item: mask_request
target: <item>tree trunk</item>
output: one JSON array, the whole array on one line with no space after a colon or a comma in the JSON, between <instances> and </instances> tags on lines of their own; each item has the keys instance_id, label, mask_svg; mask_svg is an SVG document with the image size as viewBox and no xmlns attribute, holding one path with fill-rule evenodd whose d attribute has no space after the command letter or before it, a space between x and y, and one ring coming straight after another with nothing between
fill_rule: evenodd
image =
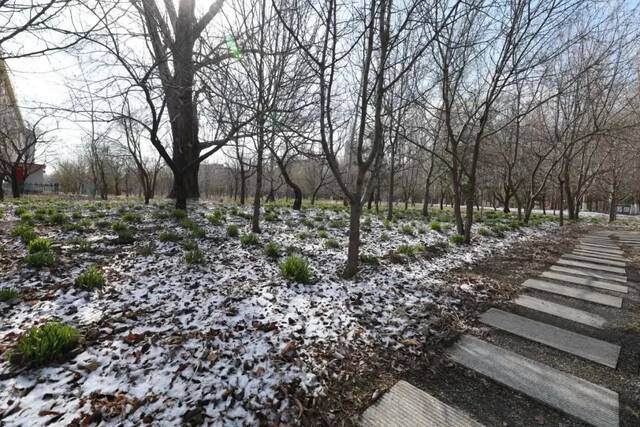
<instances>
[{"instance_id":1,"label":"tree trunk","mask_svg":"<svg viewBox=\"0 0 640 427\"><path fill-rule=\"evenodd\" d=\"M430 188L430 182L428 178L426 181L424 197L423 205L422 210L422 216L427 217L429 216L429 211L428 206L429 208Z\"/></svg>"},{"instance_id":2,"label":"tree trunk","mask_svg":"<svg viewBox=\"0 0 640 427\"><path fill-rule=\"evenodd\" d=\"M260 211L262 190L263 174L263 165L264 143L264 121L259 119L258 127L258 143L256 169L256 183L253 207L252 224L252 232L256 233L260 233Z\"/></svg>"},{"instance_id":3,"label":"tree trunk","mask_svg":"<svg viewBox=\"0 0 640 427\"><path fill-rule=\"evenodd\" d=\"M387 214L387 220L391 221L393 218L393 206L394 198L395 176L395 147L396 146L392 145L391 150L391 159L389 181L388 197Z\"/></svg>"},{"instance_id":4,"label":"tree trunk","mask_svg":"<svg viewBox=\"0 0 640 427\"><path fill-rule=\"evenodd\" d=\"M10 181L11 185L12 195L15 199L20 197L20 189L17 176L15 176L15 172L11 177Z\"/></svg>"},{"instance_id":5,"label":"tree trunk","mask_svg":"<svg viewBox=\"0 0 640 427\"><path fill-rule=\"evenodd\" d=\"M559 182L559 207L558 205L559 213L559 225L562 226L564 225L564 194L564 183L561 179Z\"/></svg>"},{"instance_id":6,"label":"tree trunk","mask_svg":"<svg viewBox=\"0 0 640 427\"><path fill-rule=\"evenodd\" d=\"M348 255L347 260L343 274L343 278L351 278L357 275L359 259L360 233L360 221L362 209L362 204L358 201L351 201L350 214L349 242L348 249Z\"/></svg>"}]
</instances>

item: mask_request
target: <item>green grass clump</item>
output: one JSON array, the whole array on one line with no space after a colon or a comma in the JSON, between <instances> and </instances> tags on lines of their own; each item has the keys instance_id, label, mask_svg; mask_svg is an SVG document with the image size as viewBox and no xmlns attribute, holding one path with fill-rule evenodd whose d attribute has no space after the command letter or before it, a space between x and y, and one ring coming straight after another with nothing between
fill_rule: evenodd
<instances>
[{"instance_id":1,"label":"green grass clump","mask_svg":"<svg viewBox=\"0 0 640 427\"><path fill-rule=\"evenodd\" d=\"M410 235L412 236L415 234L414 229L410 224L404 224L401 228L401 233L406 235Z\"/></svg>"},{"instance_id":2,"label":"green grass clump","mask_svg":"<svg viewBox=\"0 0 640 427\"><path fill-rule=\"evenodd\" d=\"M148 242L146 243L141 245L136 248L136 253L141 256L149 256L154 254L155 250L155 246L152 242Z\"/></svg>"},{"instance_id":3,"label":"green grass clump","mask_svg":"<svg viewBox=\"0 0 640 427\"><path fill-rule=\"evenodd\" d=\"M128 230L128 226L124 223L120 221L116 221L112 223L111 227L113 231L117 233Z\"/></svg>"},{"instance_id":4,"label":"green grass clump","mask_svg":"<svg viewBox=\"0 0 640 427\"><path fill-rule=\"evenodd\" d=\"M275 259L279 257L280 255L280 250L279 246L276 242L272 241L270 241L265 245L264 250L266 256L270 258Z\"/></svg>"},{"instance_id":5,"label":"green grass clump","mask_svg":"<svg viewBox=\"0 0 640 427\"><path fill-rule=\"evenodd\" d=\"M66 223L68 219L67 218L63 213L57 211L50 215L49 220L51 224L58 225L62 225Z\"/></svg>"},{"instance_id":6,"label":"green grass clump","mask_svg":"<svg viewBox=\"0 0 640 427\"><path fill-rule=\"evenodd\" d=\"M177 220L183 220L187 218L187 213L185 210L179 209L174 209L172 213L172 216Z\"/></svg>"},{"instance_id":7,"label":"green grass clump","mask_svg":"<svg viewBox=\"0 0 640 427\"><path fill-rule=\"evenodd\" d=\"M258 235L254 233L250 233L246 234L243 234L240 238L240 242L242 246L255 246L259 245L260 241Z\"/></svg>"},{"instance_id":8,"label":"green grass clump","mask_svg":"<svg viewBox=\"0 0 640 427\"><path fill-rule=\"evenodd\" d=\"M498 237L504 237L506 230L507 232L510 228L510 227L502 223L495 223L491 228L494 234Z\"/></svg>"},{"instance_id":9,"label":"green grass clump","mask_svg":"<svg viewBox=\"0 0 640 427\"><path fill-rule=\"evenodd\" d=\"M237 225L233 224L232 224L227 227L226 232L227 236L230 237L235 238L239 236L239 230Z\"/></svg>"},{"instance_id":10,"label":"green grass clump","mask_svg":"<svg viewBox=\"0 0 640 427\"><path fill-rule=\"evenodd\" d=\"M90 290L103 287L106 285L106 281L104 277L100 271L96 266L92 265L86 269L75 279L74 284L75 286L86 290Z\"/></svg>"},{"instance_id":11,"label":"green grass clump","mask_svg":"<svg viewBox=\"0 0 640 427\"><path fill-rule=\"evenodd\" d=\"M158 239L163 242L175 242L180 240L180 236L178 234L171 230L165 230L167 231L163 231L159 234Z\"/></svg>"},{"instance_id":12,"label":"green grass clump","mask_svg":"<svg viewBox=\"0 0 640 427\"><path fill-rule=\"evenodd\" d=\"M383 241L390 241L390 235L387 233L382 233L380 237L380 240Z\"/></svg>"},{"instance_id":13,"label":"green grass clump","mask_svg":"<svg viewBox=\"0 0 640 427\"><path fill-rule=\"evenodd\" d=\"M23 223L29 224L33 224L34 222L34 218L32 214L28 212L26 212L21 215L20 216L20 221Z\"/></svg>"},{"instance_id":14,"label":"green grass clump","mask_svg":"<svg viewBox=\"0 0 640 427\"><path fill-rule=\"evenodd\" d=\"M464 243L465 239L466 238L462 235L458 234L454 234L449 237L449 241L454 244L456 245L460 245Z\"/></svg>"},{"instance_id":15,"label":"green grass clump","mask_svg":"<svg viewBox=\"0 0 640 427\"><path fill-rule=\"evenodd\" d=\"M138 223L142 221L142 218L140 214L133 212L126 212L120 217L125 221L131 223Z\"/></svg>"},{"instance_id":16,"label":"green grass clump","mask_svg":"<svg viewBox=\"0 0 640 427\"><path fill-rule=\"evenodd\" d=\"M298 255L289 255L280 263L280 271L283 277L290 280L300 283L309 283L311 279L310 271L308 261Z\"/></svg>"},{"instance_id":17,"label":"green grass clump","mask_svg":"<svg viewBox=\"0 0 640 427\"><path fill-rule=\"evenodd\" d=\"M218 226L222 225L224 222L225 216L224 218L224 213L221 209L217 209L211 214L206 217L209 222L213 225Z\"/></svg>"},{"instance_id":18,"label":"green grass clump","mask_svg":"<svg viewBox=\"0 0 640 427\"><path fill-rule=\"evenodd\" d=\"M40 268L45 266L50 267L54 265L56 261L56 257L52 252L48 251L44 251L42 252L37 252L28 254L25 258L25 262L30 266L36 268Z\"/></svg>"},{"instance_id":19,"label":"green grass clump","mask_svg":"<svg viewBox=\"0 0 640 427\"><path fill-rule=\"evenodd\" d=\"M76 348L80 341L80 334L75 328L58 322L49 322L41 326L35 328L31 328L26 334L19 338L14 349L9 352L9 360L13 365L22 366L41 366L50 362L63 360L69 356L71 351Z\"/></svg>"},{"instance_id":20,"label":"green grass clump","mask_svg":"<svg viewBox=\"0 0 640 427\"><path fill-rule=\"evenodd\" d=\"M484 227L480 227L477 232L481 236L489 236L491 235L491 231L488 228Z\"/></svg>"},{"instance_id":21,"label":"green grass clump","mask_svg":"<svg viewBox=\"0 0 640 427\"><path fill-rule=\"evenodd\" d=\"M24 214L28 212L27 208L20 206L21 207L17 207L14 211L14 213L17 217L21 217Z\"/></svg>"},{"instance_id":22,"label":"green grass clump","mask_svg":"<svg viewBox=\"0 0 640 427\"><path fill-rule=\"evenodd\" d=\"M191 239L186 239L181 242L181 247L187 251L191 251L199 248L197 242Z\"/></svg>"},{"instance_id":23,"label":"green grass clump","mask_svg":"<svg viewBox=\"0 0 640 427\"><path fill-rule=\"evenodd\" d=\"M280 220L280 219L277 212L269 210L270 211L266 211L264 216L264 220L268 222L276 222Z\"/></svg>"},{"instance_id":24,"label":"green grass clump","mask_svg":"<svg viewBox=\"0 0 640 427\"><path fill-rule=\"evenodd\" d=\"M320 230L318 233L318 237L321 238L325 239L328 238L328 233L324 230Z\"/></svg>"},{"instance_id":25,"label":"green grass clump","mask_svg":"<svg viewBox=\"0 0 640 427\"><path fill-rule=\"evenodd\" d=\"M23 243L27 244L37 237L37 236L32 226L27 224L17 224L12 230L11 235L14 237L19 237L23 242Z\"/></svg>"},{"instance_id":26,"label":"green grass clump","mask_svg":"<svg viewBox=\"0 0 640 427\"><path fill-rule=\"evenodd\" d=\"M375 256L370 254L361 254L360 257L360 262L364 264L373 265L379 265L380 263L379 259Z\"/></svg>"},{"instance_id":27,"label":"green grass clump","mask_svg":"<svg viewBox=\"0 0 640 427\"><path fill-rule=\"evenodd\" d=\"M51 242L49 239L37 237L28 243L28 252L32 254L38 252L47 252L51 250Z\"/></svg>"},{"instance_id":28,"label":"green grass clump","mask_svg":"<svg viewBox=\"0 0 640 427\"><path fill-rule=\"evenodd\" d=\"M324 247L327 249L336 249L340 247L339 242L335 239L326 239L324 242Z\"/></svg>"},{"instance_id":29,"label":"green grass clump","mask_svg":"<svg viewBox=\"0 0 640 427\"><path fill-rule=\"evenodd\" d=\"M441 222L433 220L435 221L430 222L429 226L430 230L438 232L441 232L442 230Z\"/></svg>"},{"instance_id":30,"label":"green grass clump","mask_svg":"<svg viewBox=\"0 0 640 427\"><path fill-rule=\"evenodd\" d=\"M0 301L3 302L7 302L17 298L18 294L16 290L12 288L4 287L5 288L0 288Z\"/></svg>"},{"instance_id":31,"label":"green grass clump","mask_svg":"<svg viewBox=\"0 0 640 427\"><path fill-rule=\"evenodd\" d=\"M196 248L196 249L186 252L185 257L185 261L186 263L191 265L202 264L204 263L204 256L203 252L199 249Z\"/></svg>"},{"instance_id":32,"label":"green grass clump","mask_svg":"<svg viewBox=\"0 0 640 427\"><path fill-rule=\"evenodd\" d=\"M404 244L397 247L396 251L398 254L407 255L414 255L419 253L423 251L423 246L419 244L413 245L408 245Z\"/></svg>"},{"instance_id":33,"label":"green grass clump","mask_svg":"<svg viewBox=\"0 0 640 427\"><path fill-rule=\"evenodd\" d=\"M121 244L130 244L134 242L135 240L133 232L128 228L128 227L124 229L117 232L117 236L116 243Z\"/></svg>"}]
</instances>

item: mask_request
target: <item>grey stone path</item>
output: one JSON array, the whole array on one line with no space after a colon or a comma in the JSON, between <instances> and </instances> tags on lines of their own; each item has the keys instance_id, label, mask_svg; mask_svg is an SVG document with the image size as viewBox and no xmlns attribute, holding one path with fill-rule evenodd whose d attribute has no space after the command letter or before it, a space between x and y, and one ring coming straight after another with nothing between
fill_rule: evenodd
<instances>
[{"instance_id":1,"label":"grey stone path","mask_svg":"<svg viewBox=\"0 0 640 427\"><path fill-rule=\"evenodd\" d=\"M364 412L360 420L360 425L364 427L449 427L453 426L460 427L483 427L463 412L443 403L420 389L404 381L398 381L387 393Z\"/></svg>"},{"instance_id":2,"label":"grey stone path","mask_svg":"<svg viewBox=\"0 0 640 427\"><path fill-rule=\"evenodd\" d=\"M601 232L579 239L572 254L564 255L538 279L528 279L523 284L523 289L536 295L523 294L514 299L512 308L520 307L519 314L493 308L484 313L479 320L500 333L537 343L544 353L550 347L604 366L600 369L616 369L621 348L609 342L569 330L573 323L601 329L610 321L598 313L598 306L614 307L606 310L616 310L622 307L624 295L628 293L624 253L608 233ZM451 360L492 380L589 424L599 427L619 427L619 404L616 392L523 356L515 352L466 334L448 352ZM404 382L399 382L378 402L365 411L360 421L364 426L411 426L478 425L468 416ZM640 246L640 234L633 237L612 233L623 244ZM550 318L562 319L562 328L548 323ZM512 346L511 340L499 341L504 346Z\"/></svg>"}]
</instances>

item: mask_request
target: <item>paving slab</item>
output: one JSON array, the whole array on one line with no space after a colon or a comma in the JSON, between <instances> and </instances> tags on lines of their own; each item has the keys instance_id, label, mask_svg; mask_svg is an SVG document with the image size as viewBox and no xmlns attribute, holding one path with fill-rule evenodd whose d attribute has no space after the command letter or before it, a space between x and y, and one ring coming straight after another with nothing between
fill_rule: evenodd
<instances>
[{"instance_id":1,"label":"paving slab","mask_svg":"<svg viewBox=\"0 0 640 427\"><path fill-rule=\"evenodd\" d=\"M626 272L625 268L602 265L601 264L579 261L560 258L557 262L557 264L573 267L577 267L582 268L595 270L602 271L624 275Z\"/></svg>"},{"instance_id":2,"label":"paving slab","mask_svg":"<svg viewBox=\"0 0 640 427\"><path fill-rule=\"evenodd\" d=\"M625 253L621 250L608 250L588 245L579 244L574 248L577 249L586 250L605 254L622 256Z\"/></svg>"},{"instance_id":3,"label":"paving slab","mask_svg":"<svg viewBox=\"0 0 640 427\"><path fill-rule=\"evenodd\" d=\"M616 392L526 358L522 356L466 334L449 350L449 356L452 360L493 380L596 427L619 427L619 400Z\"/></svg>"},{"instance_id":4,"label":"paving slab","mask_svg":"<svg viewBox=\"0 0 640 427\"><path fill-rule=\"evenodd\" d=\"M463 427L482 427L482 425L474 420L465 413L442 402L416 387L404 381L399 381L386 393L363 413L358 424L363 427L423 427L427 426L440 427L458 426Z\"/></svg>"},{"instance_id":5,"label":"paving slab","mask_svg":"<svg viewBox=\"0 0 640 427\"><path fill-rule=\"evenodd\" d=\"M561 258L571 259L579 261L584 261L613 266L620 267L626 267L626 262L622 261L612 260L595 256L580 255L574 254L565 254Z\"/></svg>"},{"instance_id":6,"label":"paving slab","mask_svg":"<svg viewBox=\"0 0 640 427\"><path fill-rule=\"evenodd\" d=\"M599 245L592 244L590 243L578 242L578 245L587 248L604 252L610 252L620 254L624 253L623 252L619 247L606 247Z\"/></svg>"},{"instance_id":7,"label":"paving slab","mask_svg":"<svg viewBox=\"0 0 640 427\"><path fill-rule=\"evenodd\" d=\"M539 290L586 301L612 307L618 308L622 308L622 298L592 291L584 288L577 288L573 286L559 285L551 282L535 279L528 279L522 285L528 288Z\"/></svg>"},{"instance_id":8,"label":"paving slab","mask_svg":"<svg viewBox=\"0 0 640 427\"><path fill-rule=\"evenodd\" d=\"M569 283L581 285L623 293L628 293L628 287L623 285L608 282L588 277L578 277L551 271L541 273L541 277Z\"/></svg>"},{"instance_id":9,"label":"paving slab","mask_svg":"<svg viewBox=\"0 0 640 427\"><path fill-rule=\"evenodd\" d=\"M607 323L606 319L601 316L560 304L526 295L521 295L514 300L514 303L519 306L524 307L568 320L590 326L595 328L602 329Z\"/></svg>"},{"instance_id":10,"label":"paving slab","mask_svg":"<svg viewBox=\"0 0 640 427\"><path fill-rule=\"evenodd\" d=\"M554 265L550 267L550 270L574 275L591 277L603 280L612 281L623 283L627 282L626 276L612 274L590 270L586 270L575 268Z\"/></svg>"},{"instance_id":11,"label":"paving slab","mask_svg":"<svg viewBox=\"0 0 640 427\"><path fill-rule=\"evenodd\" d=\"M620 351L620 346L544 323L498 309L492 308L483 314L480 319L483 323L529 340L537 342L614 369L616 368Z\"/></svg>"},{"instance_id":12,"label":"paving slab","mask_svg":"<svg viewBox=\"0 0 640 427\"><path fill-rule=\"evenodd\" d=\"M610 260L626 262L626 258L620 255L609 254L586 250L581 249L577 248L572 252L573 254L587 256Z\"/></svg>"}]
</instances>

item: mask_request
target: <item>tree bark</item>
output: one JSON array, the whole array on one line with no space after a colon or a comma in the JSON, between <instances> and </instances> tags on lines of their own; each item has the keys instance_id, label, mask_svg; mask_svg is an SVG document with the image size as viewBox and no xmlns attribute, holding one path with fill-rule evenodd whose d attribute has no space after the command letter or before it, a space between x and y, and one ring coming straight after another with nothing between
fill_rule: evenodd
<instances>
[{"instance_id":1,"label":"tree bark","mask_svg":"<svg viewBox=\"0 0 640 427\"><path fill-rule=\"evenodd\" d=\"M356 201L351 201L350 216L349 239L348 254L343 275L346 278L350 278L356 275L358 270L359 258L360 236L360 221L362 209L361 203Z\"/></svg>"}]
</instances>

